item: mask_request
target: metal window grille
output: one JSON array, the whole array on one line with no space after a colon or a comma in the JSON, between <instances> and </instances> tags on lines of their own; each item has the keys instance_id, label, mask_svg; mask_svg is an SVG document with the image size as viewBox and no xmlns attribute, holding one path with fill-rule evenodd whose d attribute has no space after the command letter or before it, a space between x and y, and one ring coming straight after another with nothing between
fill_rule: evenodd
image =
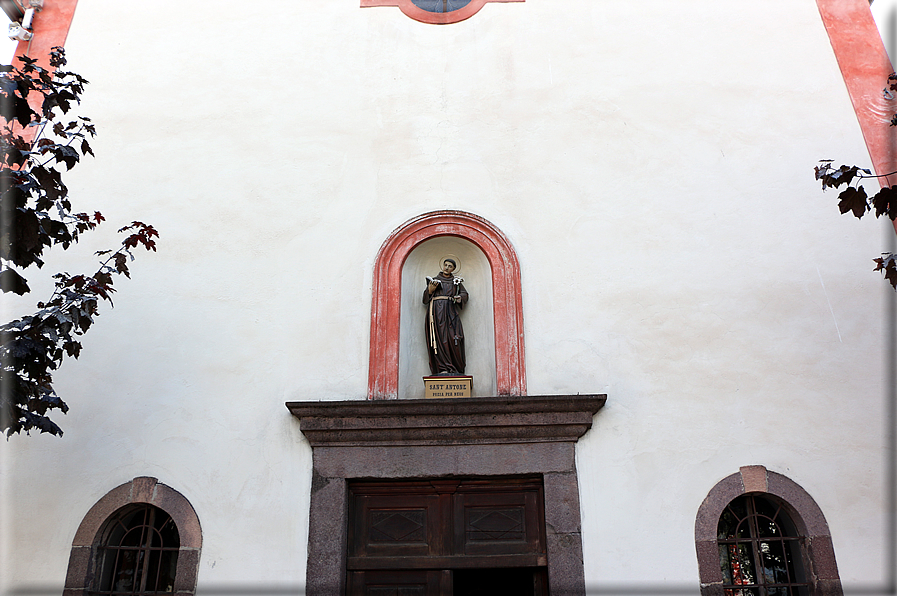
<instances>
[{"instance_id":1,"label":"metal window grille","mask_svg":"<svg viewBox=\"0 0 897 596\"><path fill-rule=\"evenodd\" d=\"M173 592L179 546L179 537L177 528L170 516L160 509L148 504L125 507L117 513L106 528L105 537L98 551L98 562L99 574L98 589L91 593L96 596L141 596Z\"/></svg>"},{"instance_id":2,"label":"metal window grille","mask_svg":"<svg viewBox=\"0 0 897 596\"><path fill-rule=\"evenodd\" d=\"M797 534L790 518L780 505L756 495L744 495L732 501L722 514L718 526L719 555L725 596L807 596L809 588L803 572L802 540Z\"/></svg>"},{"instance_id":3,"label":"metal window grille","mask_svg":"<svg viewBox=\"0 0 897 596\"><path fill-rule=\"evenodd\" d=\"M417 7L429 12L442 13L452 12L462 8L469 4L470 0L411 0Z\"/></svg>"}]
</instances>

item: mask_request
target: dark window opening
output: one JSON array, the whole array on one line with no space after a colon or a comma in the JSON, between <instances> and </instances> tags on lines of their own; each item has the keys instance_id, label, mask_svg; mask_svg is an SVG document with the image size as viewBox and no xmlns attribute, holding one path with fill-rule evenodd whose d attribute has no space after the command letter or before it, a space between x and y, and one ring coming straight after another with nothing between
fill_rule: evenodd
<instances>
[{"instance_id":1,"label":"dark window opening","mask_svg":"<svg viewBox=\"0 0 897 596\"><path fill-rule=\"evenodd\" d=\"M808 586L803 569L802 542L790 518L781 505L756 495L747 494L735 499L726 507L719 520L717 536L725 596L807 596Z\"/></svg>"},{"instance_id":2,"label":"dark window opening","mask_svg":"<svg viewBox=\"0 0 897 596\"><path fill-rule=\"evenodd\" d=\"M170 516L160 509L147 503L123 508L115 514L104 532L104 537L98 550L98 588L92 594L115 596L139 596L173 592L180 542L177 528Z\"/></svg>"},{"instance_id":3,"label":"dark window opening","mask_svg":"<svg viewBox=\"0 0 897 596\"><path fill-rule=\"evenodd\" d=\"M414 5L426 11L436 13L445 13L454 11L463 8L469 4L470 0L412 0Z\"/></svg>"},{"instance_id":4,"label":"dark window opening","mask_svg":"<svg viewBox=\"0 0 897 596\"><path fill-rule=\"evenodd\" d=\"M455 570L453 576L453 596L538 596L547 592L546 587L547 583L543 568L506 568L504 569L465 569Z\"/></svg>"}]
</instances>

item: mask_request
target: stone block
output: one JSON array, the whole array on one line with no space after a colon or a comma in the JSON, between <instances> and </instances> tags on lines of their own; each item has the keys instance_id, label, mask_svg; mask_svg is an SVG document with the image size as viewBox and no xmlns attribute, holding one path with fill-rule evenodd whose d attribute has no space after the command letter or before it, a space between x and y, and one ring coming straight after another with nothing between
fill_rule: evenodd
<instances>
[{"instance_id":1,"label":"stone block","mask_svg":"<svg viewBox=\"0 0 897 596\"><path fill-rule=\"evenodd\" d=\"M131 502L131 483L127 482L113 489L104 496L87 512L78 529L73 541L73 546L91 546L99 530L112 513Z\"/></svg>"},{"instance_id":2,"label":"stone block","mask_svg":"<svg viewBox=\"0 0 897 596\"><path fill-rule=\"evenodd\" d=\"M585 596L585 585L581 536L577 532L567 534L551 534L547 535L548 560L549 590L552 595L571 596Z\"/></svg>"},{"instance_id":3,"label":"stone block","mask_svg":"<svg viewBox=\"0 0 897 596\"><path fill-rule=\"evenodd\" d=\"M71 549L65 583L65 589L78 589L87 587L91 565L91 561L94 549L89 546L76 546Z\"/></svg>"},{"instance_id":4,"label":"stone block","mask_svg":"<svg viewBox=\"0 0 897 596\"><path fill-rule=\"evenodd\" d=\"M138 503L153 503L154 490L158 482L157 478L151 477L136 477L132 482L132 487L131 502Z\"/></svg>"},{"instance_id":5,"label":"stone block","mask_svg":"<svg viewBox=\"0 0 897 596\"><path fill-rule=\"evenodd\" d=\"M196 586L199 564L200 551L193 548L182 548L178 551L177 572L174 587L174 592L187 592L192 594L195 590Z\"/></svg>"},{"instance_id":6,"label":"stone block","mask_svg":"<svg viewBox=\"0 0 897 596\"><path fill-rule=\"evenodd\" d=\"M695 527L695 541L715 540L720 516L728 503L744 493L741 473L735 473L721 480L710 492L699 509Z\"/></svg>"},{"instance_id":7,"label":"stone block","mask_svg":"<svg viewBox=\"0 0 897 596\"><path fill-rule=\"evenodd\" d=\"M716 540L709 541L704 541L696 542L696 548L699 567L700 582L703 584L709 584L722 582L722 571L720 567L719 550Z\"/></svg>"},{"instance_id":8,"label":"stone block","mask_svg":"<svg viewBox=\"0 0 897 596\"><path fill-rule=\"evenodd\" d=\"M172 517L178 528L181 547L192 548L201 548L202 542L201 530L197 515L188 500L178 492L163 484L158 484L155 489L155 497L152 503L165 511Z\"/></svg>"},{"instance_id":9,"label":"stone block","mask_svg":"<svg viewBox=\"0 0 897 596\"><path fill-rule=\"evenodd\" d=\"M309 596L316 595L342 594L344 590L345 560L346 554L347 502L346 482L344 478L329 478L322 476L314 471L310 510L310 519L306 587L306 592Z\"/></svg>"},{"instance_id":10,"label":"stone block","mask_svg":"<svg viewBox=\"0 0 897 596\"><path fill-rule=\"evenodd\" d=\"M410 445L342 447L314 447L315 467L321 475L327 477L360 478L366 477L389 478L435 477L449 475L519 475L549 472L568 472L574 470L574 452L573 443L564 442L560 443L522 443L511 445L456 445L452 446Z\"/></svg>"},{"instance_id":11,"label":"stone block","mask_svg":"<svg viewBox=\"0 0 897 596\"><path fill-rule=\"evenodd\" d=\"M809 554L813 564L816 577L821 580L838 580L839 578L833 545L830 536L817 536L807 540Z\"/></svg>"},{"instance_id":12,"label":"stone block","mask_svg":"<svg viewBox=\"0 0 897 596\"><path fill-rule=\"evenodd\" d=\"M754 465L741 467L740 471L745 492L760 492L764 493L768 492L767 471L764 466Z\"/></svg>"},{"instance_id":13,"label":"stone block","mask_svg":"<svg viewBox=\"0 0 897 596\"><path fill-rule=\"evenodd\" d=\"M577 476L575 472L551 473L544 474L545 518L547 532L560 534L579 533L581 529L579 490L577 480Z\"/></svg>"}]
</instances>

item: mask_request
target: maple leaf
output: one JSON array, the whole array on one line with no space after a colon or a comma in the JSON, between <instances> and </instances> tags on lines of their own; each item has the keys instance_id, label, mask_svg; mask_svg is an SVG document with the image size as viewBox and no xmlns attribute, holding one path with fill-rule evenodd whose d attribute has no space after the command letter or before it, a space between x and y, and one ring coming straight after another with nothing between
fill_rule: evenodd
<instances>
[{"instance_id":1,"label":"maple leaf","mask_svg":"<svg viewBox=\"0 0 897 596\"><path fill-rule=\"evenodd\" d=\"M875 210L876 218L886 214L893 221L897 216L897 185L890 187L884 187L872 197L871 203Z\"/></svg>"},{"instance_id":2,"label":"maple leaf","mask_svg":"<svg viewBox=\"0 0 897 596\"><path fill-rule=\"evenodd\" d=\"M873 271L882 271L886 280L897 290L897 254L889 253L883 253L882 257L874 259L874 261L877 265Z\"/></svg>"},{"instance_id":3,"label":"maple leaf","mask_svg":"<svg viewBox=\"0 0 897 596\"><path fill-rule=\"evenodd\" d=\"M3 269L0 273L0 286L3 292L13 292L20 295L30 292L30 290L24 277L23 277L15 271L11 269Z\"/></svg>"},{"instance_id":4,"label":"maple leaf","mask_svg":"<svg viewBox=\"0 0 897 596\"><path fill-rule=\"evenodd\" d=\"M869 209L866 192L863 187L856 188L849 187L839 194L840 200L838 204L841 214L845 214L850 210L858 218L862 218Z\"/></svg>"}]
</instances>

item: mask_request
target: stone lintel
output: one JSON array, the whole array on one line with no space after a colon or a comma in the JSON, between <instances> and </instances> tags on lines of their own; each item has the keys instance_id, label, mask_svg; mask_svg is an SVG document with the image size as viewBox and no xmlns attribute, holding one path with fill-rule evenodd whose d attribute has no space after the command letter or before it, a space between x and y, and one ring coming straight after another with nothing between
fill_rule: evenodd
<instances>
[{"instance_id":1,"label":"stone lintel","mask_svg":"<svg viewBox=\"0 0 897 596\"><path fill-rule=\"evenodd\" d=\"M591 427L593 415L605 404L606 395L576 395L459 398L400 400L367 400L300 402L287 402L286 406L294 416L300 418L300 428L312 446L354 446L388 444L420 445L499 444L543 442L574 442Z\"/></svg>"}]
</instances>

